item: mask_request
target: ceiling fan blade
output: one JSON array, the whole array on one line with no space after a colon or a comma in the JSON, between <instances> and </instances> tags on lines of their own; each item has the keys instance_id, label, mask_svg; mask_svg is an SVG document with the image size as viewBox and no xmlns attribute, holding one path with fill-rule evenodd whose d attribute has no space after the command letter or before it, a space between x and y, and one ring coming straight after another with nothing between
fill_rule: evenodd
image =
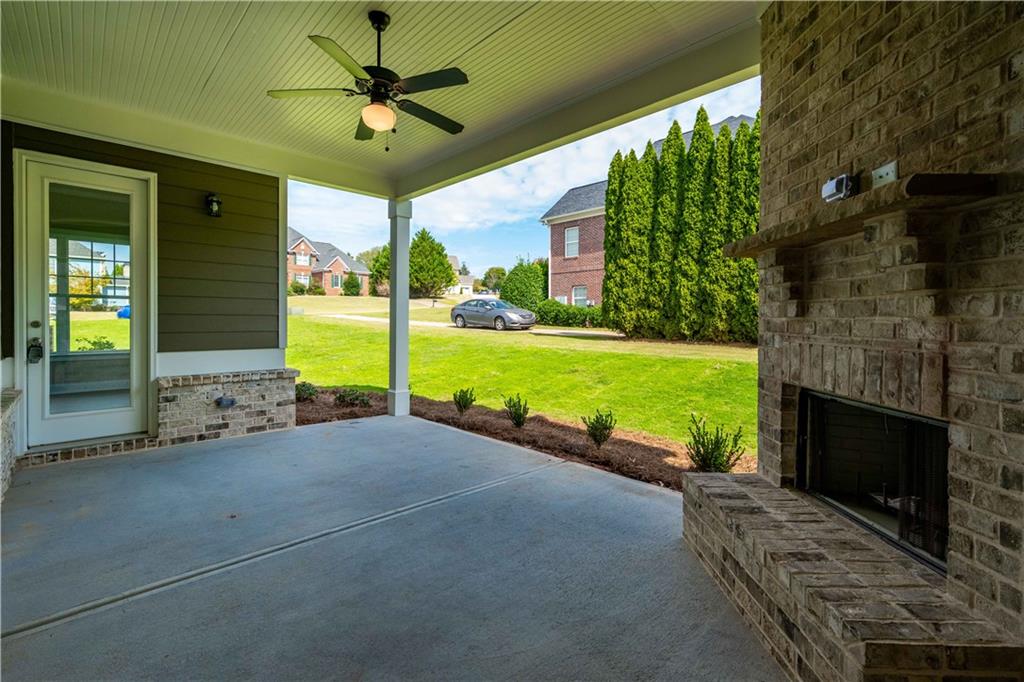
<instances>
[{"instance_id":1,"label":"ceiling fan blade","mask_svg":"<svg viewBox=\"0 0 1024 682\"><path fill-rule=\"evenodd\" d=\"M463 125L433 110L409 100L402 99L397 101L397 106L403 111L422 120L442 129L451 134L456 134L460 132L464 129Z\"/></svg>"},{"instance_id":2,"label":"ceiling fan blade","mask_svg":"<svg viewBox=\"0 0 1024 682\"><path fill-rule=\"evenodd\" d=\"M280 99L323 96L350 96L355 92L347 89L339 89L319 88L317 89L286 89L270 90L266 93L271 97Z\"/></svg>"},{"instance_id":3,"label":"ceiling fan blade","mask_svg":"<svg viewBox=\"0 0 1024 682\"><path fill-rule=\"evenodd\" d=\"M359 80L371 80L370 76L363 67L356 62L351 56L332 39L322 36L307 36L319 47L334 59L353 76Z\"/></svg>"},{"instance_id":4,"label":"ceiling fan blade","mask_svg":"<svg viewBox=\"0 0 1024 682\"><path fill-rule=\"evenodd\" d=\"M369 140L373 138L375 133L373 129L366 125L361 116L360 115L354 138L361 141Z\"/></svg>"},{"instance_id":5,"label":"ceiling fan blade","mask_svg":"<svg viewBox=\"0 0 1024 682\"><path fill-rule=\"evenodd\" d=\"M403 93L408 94L448 87L465 84L469 82L467 75L460 68L450 68L401 79L395 85L395 89Z\"/></svg>"}]
</instances>

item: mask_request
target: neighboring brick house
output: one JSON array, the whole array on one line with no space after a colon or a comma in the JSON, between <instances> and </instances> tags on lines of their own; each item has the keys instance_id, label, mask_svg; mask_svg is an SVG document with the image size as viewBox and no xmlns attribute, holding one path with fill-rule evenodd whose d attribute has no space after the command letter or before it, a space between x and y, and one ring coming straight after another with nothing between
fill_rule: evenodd
<instances>
[{"instance_id":1,"label":"neighboring brick house","mask_svg":"<svg viewBox=\"0 0 1024 682\"><path fill-rule=\"evenodd\" d=\"M350 272L355 272L360 282L360 295L369 295L369 271L367 266L331 243L311 240L289 226L288 232L287 269L289 283L297 281L307 286L314 284L323 287L327 295L337 295L342 292L344 280Z\"/></svg>"},{"instance_id":2,"label":"neighboring brick house","mask_svg":"<svg viewBox=\"0 0 1024 682\"><path fill-rule=\"evenodd\" d=\"M550 228L549 259L549 296L561 302L580 306L601 305L604 270L604 206L607 181L603 180L570 189L539 219ZM727 117L712 126L715 133L725 124L734 132L743 121L752 126L755 120L747 115ZM685 143L689 144L692 130L683 134ZM663 140L653 143L659 154Z\"/></svg>"}]
</instances>

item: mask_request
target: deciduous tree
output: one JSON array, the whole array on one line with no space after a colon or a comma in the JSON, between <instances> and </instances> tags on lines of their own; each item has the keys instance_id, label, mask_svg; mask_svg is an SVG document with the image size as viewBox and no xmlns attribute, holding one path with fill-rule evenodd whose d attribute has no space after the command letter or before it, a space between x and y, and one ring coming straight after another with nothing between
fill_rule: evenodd
<instances>
[{"instance_id":1,"label":"deciduous tree","mask_svg":"<svg viewBox=\"0 0 1024 682\"><path fill-rule=\"evenodd\" d=\"M483 279L483 288L494 291L500 290L504 279L507 273L504 267L496 266L491 266L484 274Z\"/></svg>"}]
</instances>

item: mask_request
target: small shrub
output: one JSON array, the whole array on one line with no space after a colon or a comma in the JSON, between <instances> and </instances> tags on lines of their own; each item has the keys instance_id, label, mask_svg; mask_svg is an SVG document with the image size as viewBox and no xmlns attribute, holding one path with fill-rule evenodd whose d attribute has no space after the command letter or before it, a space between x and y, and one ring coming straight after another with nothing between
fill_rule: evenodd
<instances>
[{"instance_id":1,"label":"small shrub","mask_svg":"<svg viewBox=\"0 0 1024 682\"><path fill-rule=\"evenodd\" d=\"M691 438L686 444L692 461L696 470L702 472L713 472L728 473L744 454L744 450L739 444L742 437L742 427L738 428L734 434L727 434L721 426L716 426L713 432L707 427L704 417L698 420L696 415L691 414L692 426L688 428Z\"/></svg>"},{"instance_id":2,"label":"small shrub","mask_svg":"<svg viewBox=\"0 0 1024 682\"><path fill-rule=\"evenodd\" d=\"M611 410L606 413L602 413L598 408L593 417L589 418L585 416L581 418L586 427L588 435L599 449L610 438L614 430L616 424L616 420Z\"/></svg>"},{"instance_id":3,"label":"small shrub","mask_svg":"<svg viewBox=\"0 0 1024 682\"><path fill-rule=\"evenodd\" d=\"M335 393L334 402L336 406L345 407L369 407L371 404L369 396L367 393L351 388L343 388Z\"/></svg>"},{"instance_id":4,"label":"small shrub","mask_svg":"<svg viewBox=\"0 0 1024 682\"><path fill-rule=\"evenodd\" d=\"M459 389L453 393L453 400L456 408L460 416L464 414L475 402L475 390L471 387L469 388L463 388Z\"/></svg>"},{"instance_id":5,"label":"small shrub","mask_svg":"<svg viewBox=\"0 0 1024 682\"><path fill-rule=\"evenodd\" d=\"M302 283L296 280L291 282L288 291L289 295L305 295L307 291L307 287Z\"/></svg>"},{"instance_id":6,"label":"small shrub","mask_svg":"<svg viewBox=\"0 0 1024 682\"><path fill-rule=\"evenodd\" d=\"M315 296L324 296L326 292L324 288L317 284L311 284L306 291L306 295Z\"/></svg>"},{"instance_id":7,"label":"small shrub","mask_svg":"<svg viewBox=\"0 0 1024 682\"><path fill-rule=\"evenodd\" d=\"M308 382L302 381L304 382L298 382L295 386L295 394L296 400L301 402L313 400L317 395L319 391L316 386Z\"/></svg>"},{"instance_id":8,"label":"small shrub","mask_svg":"<svg viewBox=\"0 0 1024 682\"><path fill-rule=\"evenodd\" d=\"M105 336L91 337L93 338L81 337L76 338L76 342L79 343L83 350L115 350L115 343Z\"/></svg>"},{"instance_id":9,"label":"small shrub","mask_svg":"<svg viewBox=\"0 0 1024 682\"><path fill-rule=\"evenodd\" d=\"M505 412L513 424L513 425L520 429L525 424L529 411L528 402L517 393L515 396L503 397L504 400Z\"/></svg>"},{"instance_id":10,"label":"small shrub","mask_svg":"<svg viewBox=\"0 0 1024 682\"><path fill-rule=\"evenodd\" d=\"M343 293L347 296L359 296L361 292L361 283L359 277L353 272L349 272L343 282Z\"/></svg>"}]
</instances>

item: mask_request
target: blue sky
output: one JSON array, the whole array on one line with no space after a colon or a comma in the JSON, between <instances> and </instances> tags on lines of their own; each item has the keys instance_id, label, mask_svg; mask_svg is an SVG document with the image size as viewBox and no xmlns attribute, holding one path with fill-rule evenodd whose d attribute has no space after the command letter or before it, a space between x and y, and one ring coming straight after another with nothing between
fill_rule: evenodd
<instances>
[{"instance_id":1,"label":"blue sky","mask_svg":"<svg viewBox=\"0 0 1024 682\"><path fill-rule=\"evenodd\" d=\"M492 264L510 268L519 257L548 256L548 232L539 218L568 188L604 179L610 161L616 150L643 149L647 141L664 137L674 119L687 131L691 128L699 106L705 105L712 123L732 115L754 115L760 103L760 77L737 84L423 196L413 201L413 230L425 227L441 240L447 250L469 264L472 273L479 276ZM353 254L388 241L386 201L290 180L288 190L289 224L314 240L329 241Z\"/></svg>"}]
</instances>

